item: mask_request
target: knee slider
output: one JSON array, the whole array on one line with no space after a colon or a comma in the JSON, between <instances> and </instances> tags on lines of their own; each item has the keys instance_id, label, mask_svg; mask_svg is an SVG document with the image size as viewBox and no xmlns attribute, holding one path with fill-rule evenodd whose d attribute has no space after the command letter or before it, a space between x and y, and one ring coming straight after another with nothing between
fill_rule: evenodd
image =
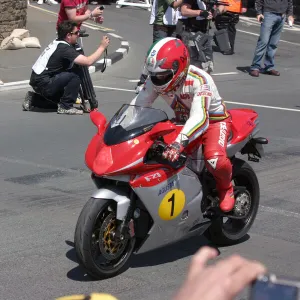
<instances>
[{"instance_id":1,"label":"knee slider","mask_svg":"<svg viewBox=\"0 0 300 300\"><path fill-rule=\"evenodd\" d=\"M206 164L210 171L220 170L228 167L229 159L228 159L226 154L218 152L219 151L215 151L211 152L205 153L205 160Z\"/></svg>"}]
</instances>

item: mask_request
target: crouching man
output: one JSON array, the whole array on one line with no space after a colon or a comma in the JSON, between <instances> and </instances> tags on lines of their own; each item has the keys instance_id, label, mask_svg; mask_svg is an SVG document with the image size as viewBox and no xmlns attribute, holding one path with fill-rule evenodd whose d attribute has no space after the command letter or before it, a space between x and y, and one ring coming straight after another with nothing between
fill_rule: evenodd
<instances>
[{"instance_id":1,"label":"crouching man","mask_svg":"<svg viewBox=\"0 0 300 300\"><path fill-rule=\"evenodd\" d=\"M57 31L58 38L48 45L33 66L30 80L30 84L35 92L29 91L26 95L23 105L23 110L29 111L35 108L57 108L57 114L83 114L82 110L76 109L73 105L76 101L79 91L81 82L82 74L80 66L89 66L98 60L109 44L109 38L104 36L99 47L94 53L89 56L85 56L76 51L75 46L80 33L76 23L72 21L65 21L59 24Z\"/></svg>"}]
</instances>

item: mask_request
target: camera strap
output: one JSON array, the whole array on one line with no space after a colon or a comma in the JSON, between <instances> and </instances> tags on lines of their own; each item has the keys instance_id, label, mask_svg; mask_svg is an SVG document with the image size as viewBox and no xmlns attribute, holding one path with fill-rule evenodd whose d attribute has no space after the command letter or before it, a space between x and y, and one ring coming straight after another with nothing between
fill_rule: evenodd
<instances>
[{"instance_id":1,"label":"camera strap","mask_svg":"<svg viewBox=\"0 0 300 300\"><path fill-rule=\"evenodd\" d=\"M107 49L106 47L104 54L104 59L103 66L101 70L102 74L105 70L106 68L106 61L107 53Z\"/></svg>"}]
</instances>

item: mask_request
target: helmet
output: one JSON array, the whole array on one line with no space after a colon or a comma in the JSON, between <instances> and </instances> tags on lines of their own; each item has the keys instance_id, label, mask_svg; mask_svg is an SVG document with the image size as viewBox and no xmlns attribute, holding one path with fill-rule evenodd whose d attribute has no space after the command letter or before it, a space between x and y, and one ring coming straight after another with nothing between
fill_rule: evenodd
<instances>
[{"instance_id":1,"label":"helmet","mask_svg":"<svg viewBox=\"0 0 300 300\"><path fill-rule=\"evenodd\" d=\"M152 45L148 51L146 61L146 67L149 73L151 81L153 84L156 91L161 94L165 94L172 91L176 91L176 90L182 83L185 80L190 62L190 58L188 50L181 40L172 37L168 37L159 40Z\"/></svg>"}]
</instances>

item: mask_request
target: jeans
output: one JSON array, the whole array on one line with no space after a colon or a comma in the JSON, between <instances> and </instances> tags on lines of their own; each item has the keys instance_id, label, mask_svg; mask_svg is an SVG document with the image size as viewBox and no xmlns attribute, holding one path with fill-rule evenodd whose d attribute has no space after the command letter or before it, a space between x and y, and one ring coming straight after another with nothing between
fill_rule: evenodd
<instances>
[{"instance_id":1,"label":"jeans","mask_svg":"<svg viewBox=\"0 0 300 300\"><path fill-rule=\"evenodd\" d=\"M31 83L33 89L43 97L50 101L54 103L59 103L61 107L65 109L69 109L73 107L73 105L76 101L79 92L81 81L80 76L74 72L62 72L52 77L46 82L41 82Z\"/></svg>"},{"instance_id":2,"label":"jeans","mask_svg":"<svg viewBox=\"0 0 300 300\"><path fill-rule=\"evenodd\" d=\"M264 61L265 66L264 71L269 71L274 69L274 59L280 37L284 24L285 20L285 16L278 14L267 12L265 12L263 21L260 30L260 34L255 51L253 60L252 64L250 68L252 70L260 70L262 61L265 54L265 63Z\"/></svg>"}]
</instances>

